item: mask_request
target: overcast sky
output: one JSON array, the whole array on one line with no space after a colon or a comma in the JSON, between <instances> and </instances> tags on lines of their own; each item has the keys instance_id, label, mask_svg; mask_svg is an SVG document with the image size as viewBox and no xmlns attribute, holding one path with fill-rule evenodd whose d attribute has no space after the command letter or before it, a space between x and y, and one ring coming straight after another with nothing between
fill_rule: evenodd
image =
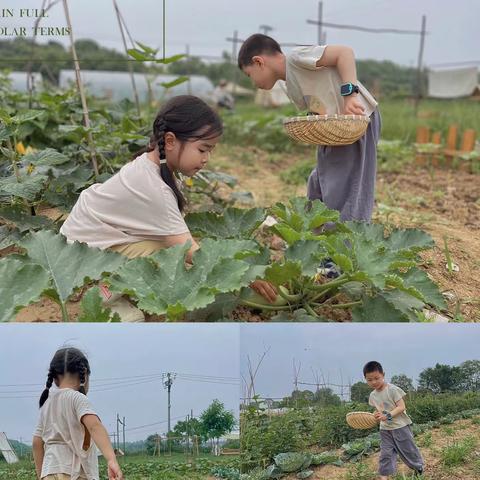
<instances>
[{"instance_id":1,"label":"overcast sky","mask_svg":"<svg viewBox=\"0 0 480 480\"><path fill-rule=\"evenodd\" d=\"M21 437L29 443L37 420L38 412L38 399L44 387L50 361L57 348L67 345L79 347L87 354L92 370L90 399L109 432L115 429L116 412L126 417L127 429L159 422L163 423L139 429L127 431L127 441L142 439L155 432L161 433L167 431L167 394L160 377L154 381L121 387L121 382L133 383L132 377L168 372L196 375L197 379L189 381L176 377L172 390L172 428L180 416L183 420L192 408L194 416L198 416L216 397L238 417L239 379L239 324L184 324L114 325L36 324L22 325L0 325L0 431L5 431L9 438L17 439ZM211 383L212 379L198 376L229 377L228 384ZM95 391L95 382L103 384L102 391ZM127 380L104 380L131 377Z\"/></svg>"},{"instance_id":2,"label":"overcast sky","mask_svg":"<svg viewBox=\"0 0 480 480\"><path fill-rule=\"evenodd\" d=\"M223 50L231 51L231 44L225 40L237 29L240 39L258 31L260 25L267 24L274 28L271 35L281 42L303 43L308 44L317 42L317 27L306 23L306 19L316 19L318 10L318 0L299 0L292 2L273 0L166 0L166 33L167 55L184 52L186 43L190 45L190 53L198 55L220 55ZM420 30L422 13L427 16L427 30L429 34L426 39L424 60L427 65L452 62L479 61L480 30L477 21L480 16L480 2L476 0L396 0L324 0L324 22L376 28L391 28L411 30ZM419 46L419 35L377 34L330 28L326 27L327 43L340 43L352 46L358 58L387 59L403 65L416 65ZM76 38L95 38L100 44L113 48L122 49L121 39L111 0L69 0L71 17ZM156 47L161 45L163 36L162 0L117 0L133 39ZM19 8L40 8L42 0L0 0L0 8L15 9L15 18L0 18L0 27L32 26L33 20L19 18ZM42 21L41 26L61 27L65 25L62 1L49 12L49 17ZM66 43L69 38L60 36L59 41ZM2 34L0 39L11 38Z\"/></svg>"},{"instance_id":3,"label":"overcast sky","mask_svg":"<svg viewBox=\"0 0 480 480\"><path fill-rule=\"evenodd\" d=\"M364 364L372 359L381 362L387 374L387 381L392 375L404 373L415 380L423 369L434 366L437 362L456 366L466 360L480 359L480 328L473 324L294 324L279 323L281 324L250 324L241 326L241 339L240 343L242 376L248 375L247 356L256 365L264 350L270 348L260 368L255 385L257 394L263 397L280 398L291 393L293 389L293 358L301 366L299 382L314 383L313 370L323 374L325 381L335 384L363 381L362 370ZM315 389L315 387L298 385L300 389Z\"/></svg>"}]
</instances>

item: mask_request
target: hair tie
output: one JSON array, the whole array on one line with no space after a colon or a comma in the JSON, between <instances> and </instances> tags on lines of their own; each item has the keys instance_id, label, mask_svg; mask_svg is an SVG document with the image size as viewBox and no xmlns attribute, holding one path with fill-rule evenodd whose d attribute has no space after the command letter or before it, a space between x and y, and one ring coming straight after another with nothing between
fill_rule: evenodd
<instances>
[{"instance_id":1,"label":"hair tie","mask_svg":"<svg viewBox=\"0 0 480 480\"><path fill-rule=\"evenodd\" d=\"M161 164L166 164L167 162L166 158L162 158L164 159L160 159L159 162Z\"/></svg>"}]
</instances>

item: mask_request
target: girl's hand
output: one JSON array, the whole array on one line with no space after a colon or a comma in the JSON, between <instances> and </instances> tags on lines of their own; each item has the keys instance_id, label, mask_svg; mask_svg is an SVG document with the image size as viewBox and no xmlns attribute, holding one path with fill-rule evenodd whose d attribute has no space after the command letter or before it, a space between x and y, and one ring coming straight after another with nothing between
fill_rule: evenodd
<instances>
[{"instance_id":1,"label":"girl's hand","mask_svg":"<svg viewBox=\"0 0 480 480\"><path fill-rule=\"evenodd\" d=\"M363 106L361 102L355 97L357 96L352 94L348 96L344 97L344 114L346 114L363 115L365 111Z\"/></svg>"},{"instance_id":2,"label":"girl's hand","mask_svg":"<svg viewBox=\"0 0 480 480\"><path fill-rule=\"evenodd\" d=\"M264 280L256 280L250 284L250 287L256 292L262 296L271 303L275 302L277 295L277 291L274 285Z\"/></svg>"},{"instance_id":3,"label":"girl's hand","mask_svg":"<svg viewBox=\"0 0 480 480\"><path fill-rule=\"evenodd\" d=\"M111 480L123 480L123 474L117 461L118 460L110 460L108 463L108 479Z\"/></svg>"}]
</instances>

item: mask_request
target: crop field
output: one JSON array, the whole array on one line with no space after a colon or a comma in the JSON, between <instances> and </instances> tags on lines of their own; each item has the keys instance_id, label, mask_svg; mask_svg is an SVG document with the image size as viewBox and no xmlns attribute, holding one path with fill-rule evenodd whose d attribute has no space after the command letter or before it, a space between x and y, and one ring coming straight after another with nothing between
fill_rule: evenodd
<instances>
[{"instance_id":1,"label":"crop field","mask_svg":"<svg viewBox=\"0 0 480 480\"><path fill-rule=\"evenodd\" d=\"M113 252L89 248L84 244L68 244L58 231L81 190L112 175L146 143L153 111L146 109L139 118L128 100L115 105L89 98L91 128L82 127L82 111L75 91L47 91L35 94L31 103L26 94L16 93L4 82L0 88L2 103L0 111L0 275L1 321L117 321L102 305L96 283L105 282L112 291L127 295L146 315L147 321L211 321L234 320L269 321L431 321L437 319L460 321L478 321L480 290L479 187L476 157L460 160L468 163L468 171L456 164L450 168L417 167L411 142L418 122L402 122L394 142L390 123L409 113L397 100L384 108L385 142L379 146L379 166L374 224L340 223L338 214L318 201L312 203L305 201L305 180L315 163L315 149L294 144L284 133L280 121L290 110L268 113L250 105L241 105L234 115L225 115L225 138L206 170L184 184L190 207L186 219L193 236L201 241L201 248L194 256L192 269L184 265L187 246L168 248L146 258L129 260ZM282 288L277 303L271 306L253 294L247 285L261 277ZM437 105L426 105L418 114L446 129ZM327 259L332 259L339 269L339 278L330 279L318 274L318 267ZM452 109L462 121L476 121L470 110L478 104L461 102ZM98 176L93 173L91 137L93 137Z\"/></svg>"}]
</instances>

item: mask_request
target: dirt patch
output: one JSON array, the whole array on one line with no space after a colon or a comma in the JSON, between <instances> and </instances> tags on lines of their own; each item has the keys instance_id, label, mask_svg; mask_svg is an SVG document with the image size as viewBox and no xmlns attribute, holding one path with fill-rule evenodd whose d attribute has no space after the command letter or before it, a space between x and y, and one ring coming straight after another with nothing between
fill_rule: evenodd
<instances>
[{"instance_id":1,"label":"dirt patch","mask_svg":"<svg viewBox=\"0 0 480 480\"><path fill-rule=\"evenodd\" d=\"M468 438L473 438L478 441L480 430L479 425L473 424L471 419L458 421L449 426L431 430L415 438L425 462L425 470L424 479L433 480L478 480L480 476L480 453L478 446L471 455L468 462L457 467L446 467L442 462L441 452L446 447ZM329 465L320 467L312 467L314 474L308 478L318 480L346 480L348 471L355 466L351 465L343 467L337 467ZM376 453L360 462L367 465L370 472L376 472L380 453ZM411 478L411 470L399 461L398 466L398 472L405 475L406 480ZM426 436L432 437L428 447L422 445ZM297 478L294 474L283 477L288 480L293 480Z\"/></svg>"}]
</instances>

